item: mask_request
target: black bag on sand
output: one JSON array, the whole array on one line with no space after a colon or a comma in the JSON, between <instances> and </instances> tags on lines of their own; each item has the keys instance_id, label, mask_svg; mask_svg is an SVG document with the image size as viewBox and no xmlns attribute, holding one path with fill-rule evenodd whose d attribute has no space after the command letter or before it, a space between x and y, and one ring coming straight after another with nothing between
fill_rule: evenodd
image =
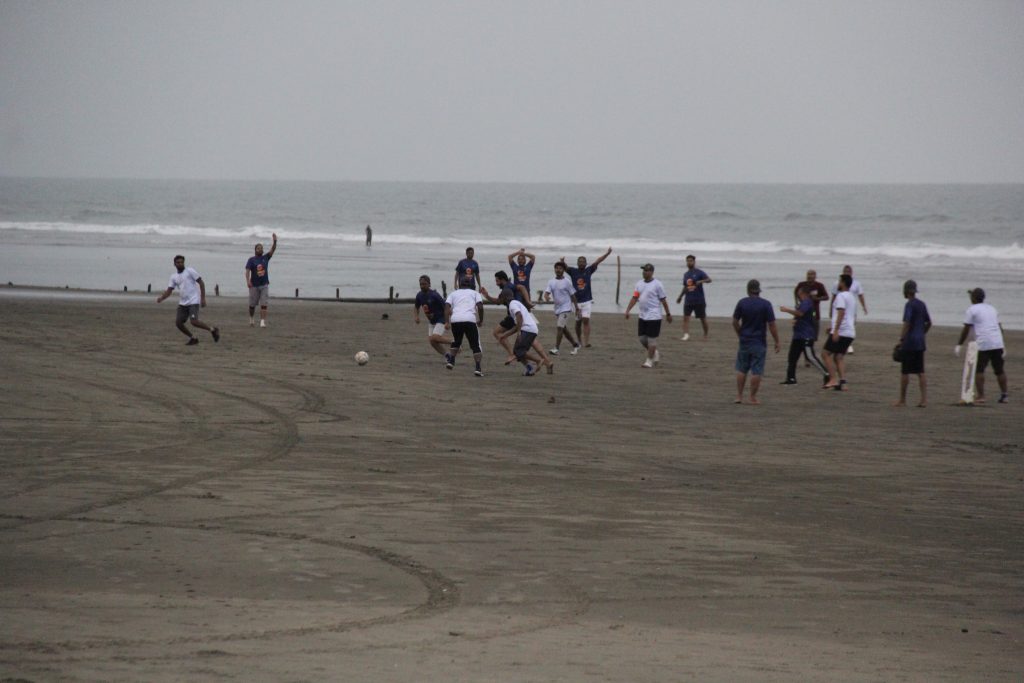
<instances>
[{"instance_id":1,"label":"black bag on sand","mask_svg":"<svg viewBox=\"0 0 1024 683\"><path fill-rule=\"evenodd\" d=\"M904 356L902 348L901 343L897 343L894 347L892 353L892 360L898 363L902 363L904 359Z\"/></svg>"}]
</instances>

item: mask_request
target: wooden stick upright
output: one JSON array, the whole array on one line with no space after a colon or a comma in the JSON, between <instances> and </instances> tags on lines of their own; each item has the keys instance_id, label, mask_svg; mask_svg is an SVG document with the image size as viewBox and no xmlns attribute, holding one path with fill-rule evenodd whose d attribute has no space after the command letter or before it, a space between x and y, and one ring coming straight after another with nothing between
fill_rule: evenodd
<instances>
[{"instance_id":1,"label":"wooden stick upright","mask_svg":"<svg viewBox=\"0 0 1024 683\"><path fill-rule=\"evenodd\" d=\"M617 274L616 295L615 299L617 307L620 302L620 295L621 273L621 257L618 255L616 255L617 263Z\"/></svg>"}]
</instances>

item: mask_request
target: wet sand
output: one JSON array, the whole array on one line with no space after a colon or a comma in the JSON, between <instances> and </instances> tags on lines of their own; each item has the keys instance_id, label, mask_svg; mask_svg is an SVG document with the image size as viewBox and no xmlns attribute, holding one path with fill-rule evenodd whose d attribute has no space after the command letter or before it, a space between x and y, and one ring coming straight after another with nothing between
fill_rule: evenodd
<instances>
[{"instance_id":1,"label":"wet sand","mask_svg":"<svg viewBox=\"0 0 1024 683\"><path fill-rule=\"evenodd\" d=\"M800 365L796 386L781 386L790 332L783 324L783 352L769 360L759 406L733 405L735 338L727 320L712 320L711 340L680 342L680 320L663 328L661 367L644 371L633 320L596 315L592 347L571 358L565 344L553 376L521 377L487 335L484 378L473 377L467 357L447 372L408 307L272 300L268 329L249 328L244 300L216 298L202 314L224 332L218 345L204 332L194 348L173 327L175 301L3 298L0 537L0 681L542 681L587 680L642 681L1019 681L1024 673L1024 394L1001 406L990 370L988 405L958 408L960 361L951 354L958 330L936 327L929 335L930 407L895 409L899 369L888 357L899 327L862 321L849 368L850 392L821 391L817 375ZM1010 391L1020 376L1024 332L1008 335ZM549 348L554 336L551 314L540 313L541 338ZM372 356L364 368L351 359L362 348ZM485 331L499 319L490 307Z\"/></svg>"}]
</instances>

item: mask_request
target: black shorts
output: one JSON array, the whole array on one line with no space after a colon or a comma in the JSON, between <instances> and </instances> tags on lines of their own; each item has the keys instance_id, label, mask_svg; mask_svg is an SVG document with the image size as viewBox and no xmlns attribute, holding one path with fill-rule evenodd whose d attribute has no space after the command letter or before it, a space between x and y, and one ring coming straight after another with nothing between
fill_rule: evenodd
<instances>
[{"instance_id":1,"label":"black shorts","mask_svg":"<svg viewBox=\"0 0 1024 683\"><path fill-rule=\"evenodd\" d=\"M904 350L901 363L901 374L905 375L918 374L924 374L925 370L924 361L925 350L913 351L908 351Z\"/></svg>"},{"instance_id":2,"label":"black shorts","mask_svg":"<svg viewBox=\"0 0 1024 683\"><path fill-rule=\"evenodd\" d=\"M684 303L684 317L693 315L698 319L702 320L706 318L706 303L699 303L692 304L688 303Z\"/></svg>"},{"instance_id":3,"label":"black shorts","mask_svg":"<svg viewBox=\"0 0 1024 683\"><path fill-rule=\"evenodd\" d=\"M176 319L177 324L182 324L190 319L194 321L199 319L199 304L194 304L190 305L181 305L177 306Z\"/></svg>"},{"instance_id":4,"label":"black shorts","mask_svg":"<svg viewBox=\"0 0 1024 683\"><path fill-rule=\"evenodd\" d=\"M993 372L997 375L1002 375L1004 367L1003 349L993 349L995 350L978 351L978 359L976 373L983 373L991 361Z\"/></svg>"},{"instance_id":5,"label":"black shorts","mask_svg":"<svg viewBox=\"0 0 1024 683\"><path fill-rule=\"evenodd\" d=\"M536 333L521 331L516 340L513 350L514 355L521 362L532 347L533 343L537 336Z\"/></svg>"},{"instance_id":6,"label":"black shorts","mask_svg":"<svg viewBox=\"0 0 1024 683\"><path fill-rule=\"evenodd\" d=\"M840 336L837 341L834 341L830 333L824 345L824 350L837 355L845 354L853 342L855 338Z\"/></svg>"},{"instance_id":7,"label":"black shorts","mask_svg":"<svg viewBox=\"0 0 1024 683\"><path fill-rule=\"evenodd\" d=\"M453 341L451 345L451 349L460 349L464 337L468 339L470 347L474 353L482 353L479 338L479 331L475 322L455 322L450 324L453 334Z\"/></svg>"},{"instance_id":8,"label":"black shorts","mask_svg":"<svg viewBox=\"0 0 1024 683\"><path fill-rule=\"evenodd\" d=\"M500 327L505 330L510 330L516 327L516 322L512 316L506 315L499 323Z\"/></svg>"},{"instance_id":9,"label":"black shorts","mask_svg":"<svg viewBox=\"0 0 1024 683\"><path fill-rule=\"evenodd\" d=\"M638 319L638 336L645 336L652 339L657 338L660 334L662 319L650 320Z\"/></svg>"}]
</instances>

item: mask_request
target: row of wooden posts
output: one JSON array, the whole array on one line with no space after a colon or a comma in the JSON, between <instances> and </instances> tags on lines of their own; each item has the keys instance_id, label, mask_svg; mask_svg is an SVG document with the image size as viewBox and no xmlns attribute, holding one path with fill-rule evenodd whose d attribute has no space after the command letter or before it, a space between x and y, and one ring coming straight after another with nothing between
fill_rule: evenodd
<instances>
[{"instance_id":1,"label":"row of wooden posts","mask_svg":"<svg viewBox=\"0 0 1024 683\"><path fill-rule=\"evenodd\" d=\"M621 261L620 257L616 256L617 266L617 273L616 292L615 301L618 306L620 298L621 272ZM386 301L388 303L403 303L407 301L398 299L394 286L391 286ZM347 299L347 301L374 302L380 302L383 300L368 298L370 299ZM442 292L443 296L447 297L447 286L445 281L441 281ZM220 296L219 284L215 284L214 289L214 296ZM340 288L336 288L335 300L341 301L340 292ZM295 288L295 298L300 298L300 288ZM152 284L147 284L147 293L152 293ZM540 295L543 290L538 290L537 303L543 298ZM314 300L326 300L326 299L318 297L313 297ZM128 292L128 286L124 285L123 291Z\"/></svg>"}]
</instances>

